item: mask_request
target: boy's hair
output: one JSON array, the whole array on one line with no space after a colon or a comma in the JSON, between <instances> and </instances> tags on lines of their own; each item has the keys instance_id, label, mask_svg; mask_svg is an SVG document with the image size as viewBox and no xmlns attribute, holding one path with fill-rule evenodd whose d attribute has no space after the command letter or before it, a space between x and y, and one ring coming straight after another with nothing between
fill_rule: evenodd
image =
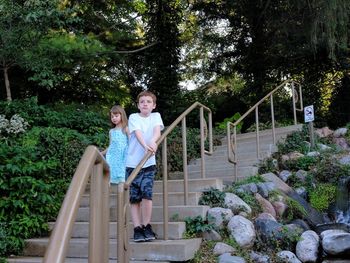
<instances>
[{"instance_id":1,"label":"boy's hair","mask_svg":"<svg viewBox=\"0 0 350 263\"><path fill-rule=\"evenodd\" d=\"M145 96L149 96L153 99L153 103L156 104L156 96L153 92L146 90L141 92L140 92L137 97L137 104L139 101L140 97Z\"/></svg>"},{"instance_id":2,"label":"boy's hair","mask_svg":"<svg viewBox=\"0 0 350 263\"><path fill-rule=\"evenodd\" d=\"M112 114L120 114L121 116L121 124L123 132L126 133L126 128L128 124L128 120L124 108L119 105L114 105L111 109L109 113L110 121L112 127L114 127L114 125L111 119Z\"/></svg>"}]
</instances>

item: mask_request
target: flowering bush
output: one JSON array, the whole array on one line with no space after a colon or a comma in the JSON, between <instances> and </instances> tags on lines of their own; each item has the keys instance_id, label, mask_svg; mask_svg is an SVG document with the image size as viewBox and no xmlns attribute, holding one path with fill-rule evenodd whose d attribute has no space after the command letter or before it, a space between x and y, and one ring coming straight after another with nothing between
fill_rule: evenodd
<instances>
[{"instance_id":1,"label":"flowering bush","mask_svg":"<svg viewBox=\"0 0 350 263\"><path fill-rule=\"evenodd\" d=\"M0 134L9 136L12 134L16 134L24 132L28 128L29 124L22 117L17 114L16 114L12 116L10 120L6 119L7 118L3 115L0 115Z\"/></svg>"}]
</instances>

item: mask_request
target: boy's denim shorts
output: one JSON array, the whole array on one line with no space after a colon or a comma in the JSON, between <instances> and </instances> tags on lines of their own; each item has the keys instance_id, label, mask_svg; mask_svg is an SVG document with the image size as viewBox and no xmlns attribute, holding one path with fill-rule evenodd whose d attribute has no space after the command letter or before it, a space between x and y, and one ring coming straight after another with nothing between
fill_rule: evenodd
<instances>
[{"instance_id":1,"label":"boy's denim shorts","mask_svg":"<svg viewBox=\"0 0 350 263\"><path fill-rule=\"evenodd\" d=\"M156 167L157 166L153 165L145 168L142 168L130 186L130 203L134 204L139 203L144 199L152 200L153 192L154 177L156 172ZM134 168L127 167L126 170L126 178L128 178L134 169Z\"/></svg>"}]
</instances>

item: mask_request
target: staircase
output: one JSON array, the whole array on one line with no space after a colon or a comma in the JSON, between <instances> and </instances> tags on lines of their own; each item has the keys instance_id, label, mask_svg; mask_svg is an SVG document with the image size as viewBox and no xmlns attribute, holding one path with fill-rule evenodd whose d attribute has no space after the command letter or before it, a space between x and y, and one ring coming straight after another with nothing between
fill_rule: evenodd
<instances>
[{"instance_id":1,"label":"staircase","mask_svg":"<svg viewBox=\"0 0 350 263\"><path fill-rule=\"evenodd\" d=\"M197 205L202 191L210 187L214 187L219 189L223 188L222 180L212 178L204 180L193 179L189 184L189 205L184 206L183 193L183 182L180 180L169 181L169 202L168 211L170 221L168 227L169 231L167 241L162 240L164 236L162 218L162 185L162 181L156 181L154 187L154 206L151 223L154 231L158 234L158 239L151 242L136 243L132 241L132 237L133 231L130 231L131 256L132 262L138 263L147 262L147 263L154 262L186 261L192 259L199 248L201 243L201 238L183 239L183 235L186 229L185 222L183 221L185 217L194 217L199 215L205 217L209 207ZM66 260L67 263L84 263L88 262L88 258L89 204L89 194L88 192L83 196L74 227ZM7 260L11 263L35 263L42 262L48 242L48 237L27 239L23 257L12 257ZM117 252L116 203L116 191L115 187L111 187L110 192L110 243L109 252L110 262L117 262ZM50 222L50 228L53 228L55 222ZM132 224L130 223L130 230L132 230Z\"/></svg>"},{"instance_id":2,"label":"staircase","mask_svg":"<svg viewBox=\"0 0 350 263\"><path fill-rule=\"evenodd\" d=\"M257 156L256 133L254 132L239 134L237 136L237 142L236 146L237 152L237 179L238 181L257 174L259 161L267 157L271 156L271 154L277 151L277 147L273 143L272 130L268 129L259 132L260 157ZM214 153L210 156L205 156L205 164L206 178L219 178L223 180L225 184L231 184L234 180L234 164L228 162L227 138L225 136L221 141L221 145L215 147ZM275 129L276 142L280 141L286 138L287 135L294 131L301 130L302 125L294 125ZM201 159L197 159L190 162L188 166L189 178L191 179L200 178L201 164Z\"/></svg>"},{"instance_id":3,"label":"staircase","mask_svg":"<svg viewBox=\"0 0 350 263\"><path fill-rule=\"evenodd\" d=\"M162 195L162 181L156 181L154 187L154 204L151 224L158 236L157 240L150 242L136 243L131 240L133 231L130 232L131 256L132 262L138 263L163 262L183 262L193 258L201 243L201 238L187 239L182 239L186 228L184 217L206 216L209 206L199 206L198 202L202 191L211 187L222 190L225 183L231 183L234 179L234 166L227 161L227 140L223 138L222 145L215 147L214 154L205 157L206 179L200 178L200 159L194 160L188 165L189 185L188 205L184 206L183 183L181 179L168 181L169 200L168 204L169 224L168 241L164 240L163 226ZM88 263L89 199L88 190L82 199L74 227L66 260L67 263ZM259 160L256 153L256 137L255 133L238 134L237 147L238 170L237 179L241 180L257 173ZM48 242L48 237L27 239L23 257L12 257L7 260L11 263L37 263L42 261ZM116 188L110 187L110 233L109 262L117 262L117 256L116 199ZM260 158L268 156L277 149L272 143L272 135L271 130L260 131ZM276 141L285 138L288 133L302 128L300 124L276 129ZM54 222L50 222L50 229L54 226ZM132 230L132 225L130 224L130 230Z\"/></svg>"}]
</instances>

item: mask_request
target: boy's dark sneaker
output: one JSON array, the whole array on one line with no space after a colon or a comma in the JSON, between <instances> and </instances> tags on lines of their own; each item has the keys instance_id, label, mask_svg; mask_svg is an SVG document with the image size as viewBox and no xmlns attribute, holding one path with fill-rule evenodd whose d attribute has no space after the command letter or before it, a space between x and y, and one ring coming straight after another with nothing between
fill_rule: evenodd
<instances>
[{"instance_id":1,"label":"boy's dark sneaker","mask_svg":"<svg viewBox=\"0 0 350 263\"><path fill-rule=\"evenodd\" d=\"M140 226L134 228L134 242L142 242L146 241L144 231L144 229Z\"/></svg>"},{"instance_id":2,"label":"boy's dark sneaker","mask_svg":"<svg viewBox=\"0 0 350 263\"><path fill-rule=\"evenodd\" d=\"M149 224L145 225L147 226L143 226L144 236L146 241L153 240L155 240L157 236L153 231L151 225Z\"/></svg>"}]
</instances>

